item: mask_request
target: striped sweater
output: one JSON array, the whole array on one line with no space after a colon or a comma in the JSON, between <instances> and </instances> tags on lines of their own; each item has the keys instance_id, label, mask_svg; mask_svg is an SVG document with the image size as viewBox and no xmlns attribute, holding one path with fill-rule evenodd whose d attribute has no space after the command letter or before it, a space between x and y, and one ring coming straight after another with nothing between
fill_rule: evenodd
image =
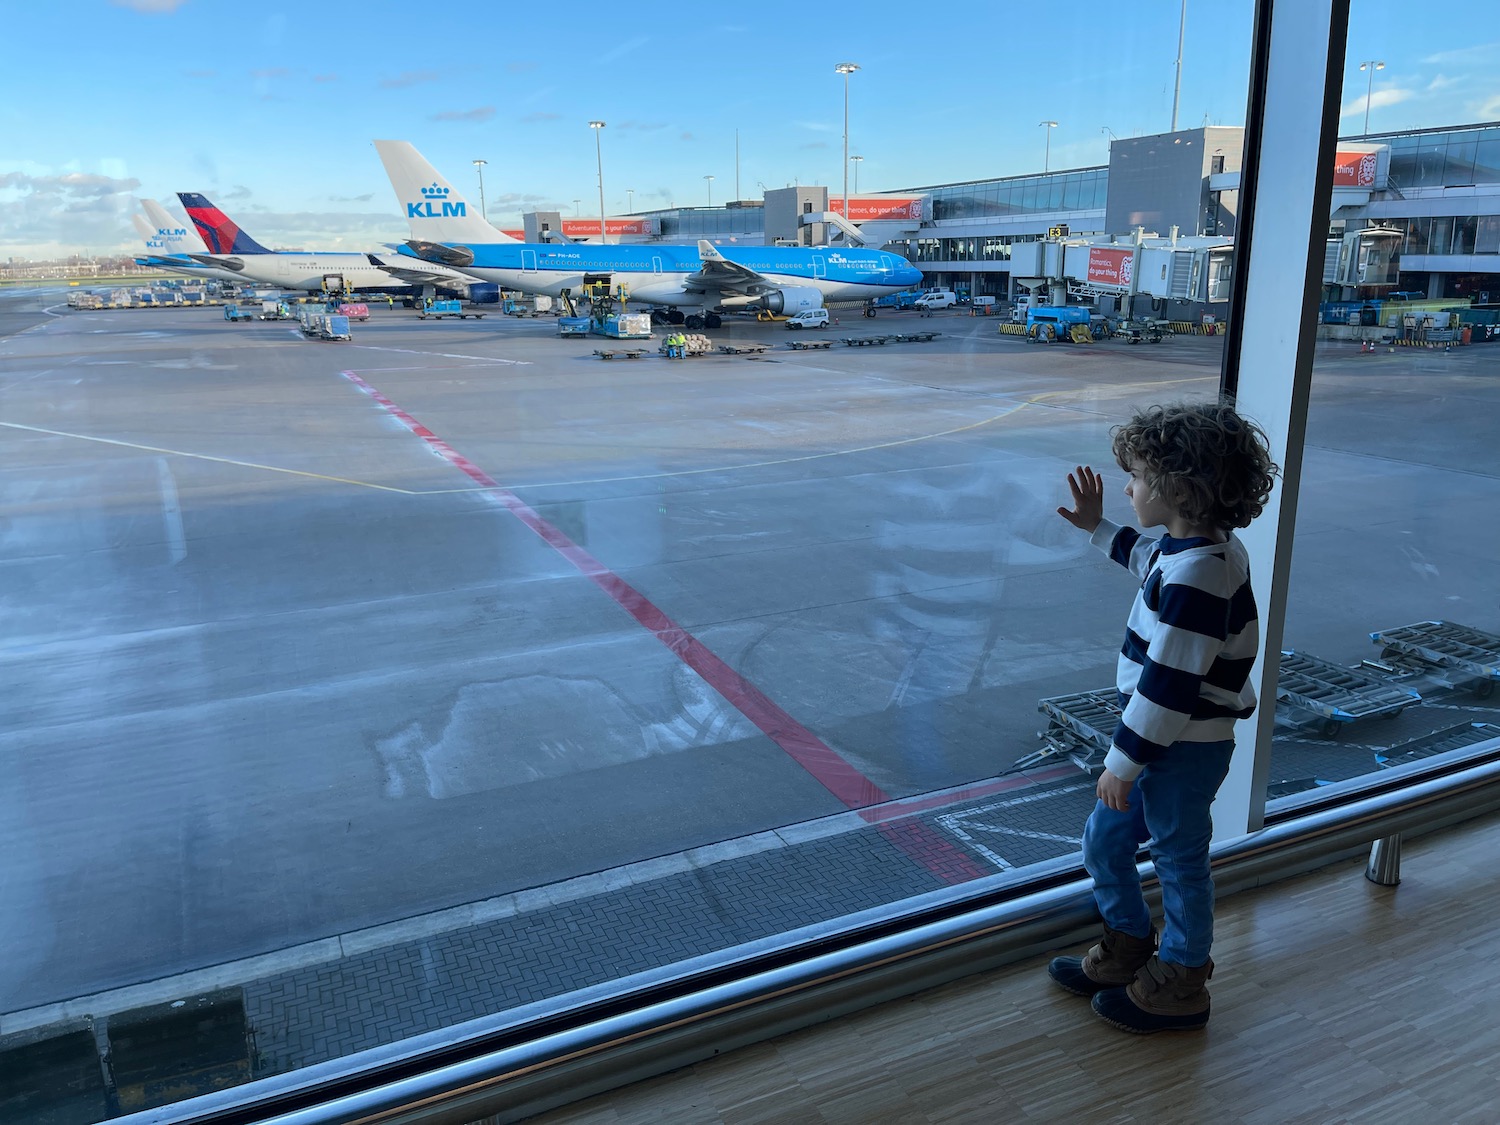
<instances>
[{"instance_id":1,"label":"striped sweater","mask_svg":"<svg viewBox=\"0 0 1500 1125\"><path fill-rule=\"evenodd\" d=\"M1092 535L1091 542L1141 579L1117 665L1117 689L1127 700L1104 764L1115 776L1131 781L1175 742L1218 742L1232 739L1234 721L1252 715L1257 701L1249 677L1259 644L1258 622L1246 551L1232 532L1222 545L1203 539L1146 538L1132 527L1122 527L1104 520Z\"/></svg>"}]
</instances>

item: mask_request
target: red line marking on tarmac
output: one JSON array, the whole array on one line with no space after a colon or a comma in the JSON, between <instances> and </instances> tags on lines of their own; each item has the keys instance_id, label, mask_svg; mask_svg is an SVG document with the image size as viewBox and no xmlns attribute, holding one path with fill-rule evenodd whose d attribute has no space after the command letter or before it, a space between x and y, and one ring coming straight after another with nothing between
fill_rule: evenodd
<instances>
[{"instance_id":1,"label":"red line marking on tarmac","mask_svg":"<svg viewBox=\"0 0 1500 1125\"><path fill-rule=\"evenodd\" d=\"M438 454L486 490L485 495L503 507L572 564L755 725L851 811L892 802L891 797L654 604L535 511L353 371L344 371L342 375L399 421ZM882 836L948 884L958 884L992 873L920 820L887 821L875 825Z\"/></svg>"}]
</instances>

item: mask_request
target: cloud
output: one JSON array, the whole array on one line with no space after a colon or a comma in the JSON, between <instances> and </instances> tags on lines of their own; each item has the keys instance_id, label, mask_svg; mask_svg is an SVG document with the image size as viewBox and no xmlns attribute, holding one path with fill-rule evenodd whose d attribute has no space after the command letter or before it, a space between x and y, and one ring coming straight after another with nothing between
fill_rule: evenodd
<instances>
[{"instance_id":1,"label":"cloud","mask_svg":"<svg viewBox=\"0 0 1500 1125\"><path fill-rule=\"evenodd\" d=\"M1500 42L1492 42L1436 53L1422 58L1422 62L1430 64L1483 60L1489 61L1500 47Z\"/></svg>"},{"instance_id":2,"label":"cloud","mask_svg":"<svg viewBox=\"0 0 1500 1125\"><path fill-rule=\"evenodd\" d=\"M560 120L560 114L551 112L535 112L524 116L519 120L524 123L536 123L556 120Z\"/></svg>"},{"instance_id":3,"label":"cloud","mask_svg":"<svg viewBox=\"0 0 1500 1125\"><path fill-rule=\"evenodd\" d=\"M174 12L188 0L110 0L112 5L145 14L169 14Z\"/></svg>"},{"instance_id":4,"label":"cloud","mask_svg":"<svg viewBox=\"0 0 1500 1125\"><path fill-rule=\"evenodd\" d=\"M42 195L70 195L76 197L99 197L132 192L140 187L140 182L133 178L118 178L95 174L79 173L70 173L54 176L33 176L18 172L0 174L0 189L15 189Z\"/></svg>"},{"instance_id":5,"label":"cloud","mask_svg":"<svg viewBox=\"0 0 1500 1125\"><path fill-rule=\"evenodd\" d=\"M243 185L235 185L226 192L222 193L221 198L228 200L242 200L249 199L253 194L252 190Z\"/></svg>"},{"instance_id":6,"label":"cloud","mask_svg":"<svg viewBox=\"0 0 1500 1125\"><path fill-rule=\"evenodd\" d=\"M830 146L829 142L823 141L816 141L797 146L803 150L827 150Z\"/></svg>"},{"instance_id":7,"label":"cloud","mask_svg":"<svg viewBox=\"0 0 1500 1125\"><path fill-rule=\"evenodd\" d=\"M1374 91L1369 98L1370 108L1380 108L1395 105L1408 100L1414 96L1414 90L1393 87ZM1346 103L1340 110L1340 118L1363 115L1366 110L1366 98L1360 95Z\"/></svg>"},{"instance_id":8,"label":"cloud","mask_svg":"<svg viewBox=\"0 0 1500 1125\"><path fill-rule=\"evenodd\" d=\"M483 106L474 109L462 111L454 110L444 111L431 115L430 120L435 121L482 122L492 119L496 113L495 106Z\"/></svg>"},{"instance_id":9,"label":"cloud","mask_svg":"<svg viewBox=\"0 0 1500 1125\"><path fill-rule=\"evenodd\" d=\"M1473 111L1480 120L1493 120L1500 116L1500 95L1495 95L1481 103L1470 103L1474 107Z\"/></svg>"},{"instance_id":10,"label":"cloud","mask_svg":"<svg viewBox=\"0 0 1500 1125\"><path fill-rule=\"evenodd\" d=\"M1440 73L1432 79L1428 84L1426 88L1426 92L1435 92L1455 86L1460 84L1460 79L1450 78Z\"/></svg>"},{"instance_id":11,"label":"cloud","mask_svg":"<svg viewBox=\"0 0 1500 1125\"><path fill-rule=\"evenodd\" d=\"M331 202L352 202L365 203L369 202L374 198L373 193L367 193L361 195L349 197L341 196L329 196Z\"/></svg>"},{"instance_id":12,"label":"cloud","mask_svg":"<svg viewBox=\"0 0 1500 1125\"><path fill-rule=\"evenodd\" d=\"M381 89L398 89L410 87L422 83L437 81L441 76L437 71L406 71L392 78L381 79L378 84Z\"/></svg>"}]
</instances>

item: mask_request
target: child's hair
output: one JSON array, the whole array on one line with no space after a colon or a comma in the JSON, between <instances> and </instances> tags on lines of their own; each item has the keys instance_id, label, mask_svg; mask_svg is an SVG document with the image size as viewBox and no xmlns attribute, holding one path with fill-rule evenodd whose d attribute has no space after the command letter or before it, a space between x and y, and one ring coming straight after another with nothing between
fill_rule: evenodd
<instances>
[{"instance_id":1,"label":"child's hair","mask_svg":"<svg viewBox=\"0 0 1500 1125\"><path fill-rule=\"evenodd\" d=\"M1263 511L1280 468L1271 461L1267 436L1258 425L1241 417L1227 401L1158 405L1137 411L1127 423L1112 429L1112 451L1120 467L1128 472L1140 464L1146 484L1186 520L1195 525L1224 529L1245 527Z\"/></svg>"}]
</instances>

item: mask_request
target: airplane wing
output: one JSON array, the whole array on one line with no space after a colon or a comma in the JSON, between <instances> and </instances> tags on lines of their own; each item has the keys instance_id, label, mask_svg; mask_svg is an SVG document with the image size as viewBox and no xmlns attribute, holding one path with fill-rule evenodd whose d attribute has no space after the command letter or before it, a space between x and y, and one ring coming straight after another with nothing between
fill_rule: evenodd
<instances>
[{"instance_id":1,"label":"airplane wing","mask_svg":"<svg viewBox=\"0 0 1500 1125\"><path fill-rule=\"evenodd\" d=\"M190 253L185 256L205 265L240 272L244 270L245 264L242 258L232 255L219 255L204 253Z\"/></svg>"},{"instance_id":2,"label":"airplane wing","mask_svg":"<svg viewBox=\"0 0 1500 1125\"><path fill-rule=\"evenodd\" d=\"M690 290L713 290L751 295L781 288L778 284L749 268L729 260L709 240L699 240L698 244L702 267L698 273L684 278L683 287Z\"/></svg>"},{"instance_id":3,"label":"airplane wing","mask_svg":"<svg viewBox=\"0 0 1500 1125\"><path fill-rule=\"evenodd\" d=\"M370 264L407 283L418 285L426 284L448 286L459 284L472 284L474 279L466 277L456 278L452 270L423 268L420 262L395 256L385 258L368 252L366 256Z\"/></svg>"}]
</instances>

